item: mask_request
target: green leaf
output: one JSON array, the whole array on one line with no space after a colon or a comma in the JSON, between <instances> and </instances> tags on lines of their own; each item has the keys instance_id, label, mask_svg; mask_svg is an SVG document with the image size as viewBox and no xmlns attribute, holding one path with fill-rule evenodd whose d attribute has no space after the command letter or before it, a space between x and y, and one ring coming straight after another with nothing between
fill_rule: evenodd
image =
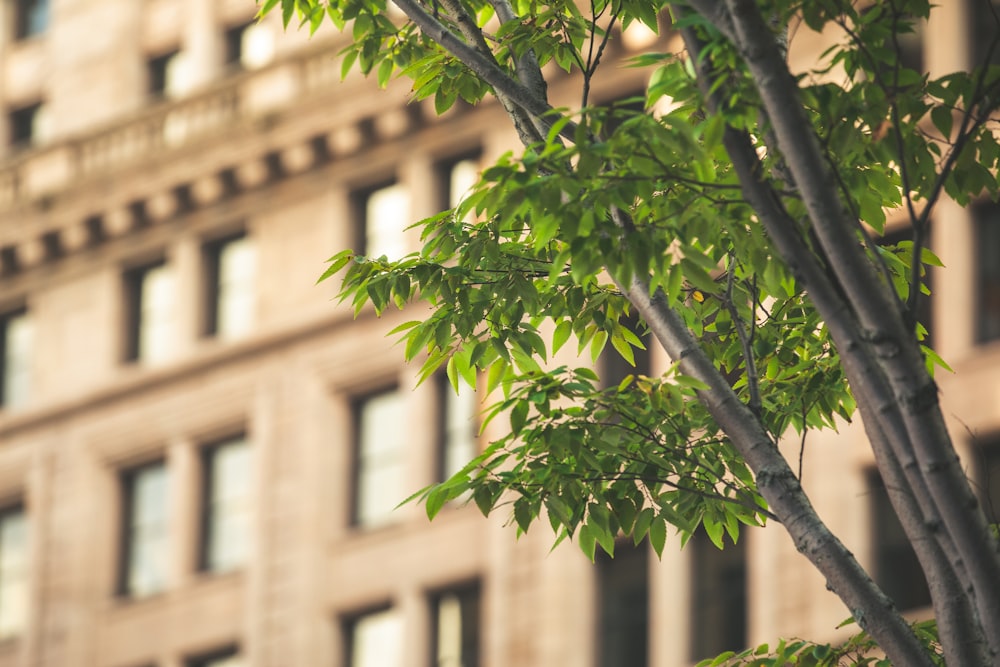
<instances>
[{"instance_id":1,"label":"green leaf","mask_svg":"<svg viewBox=\"0 0 1000 667\"><path fill-rule=\"evenodd\" d=\"M580 548L590 561L594 563L597 540L591 528L588 524L583 524L578 531L577 536L578 544Z\"/></svg>"},{"instance_id":2,"label":"green leaf","mask_svg":"<svg viewBox=\"0 0 1000 667\"><path fill-rule=\"evenodd\" d=\"M615 349L631 366L635 367L635 359L632 347L625 339L619 336L612 336L610 339L612 345Z\"/></svg>"},{"instance_id":3,"label":"green leaf","mask_svg":"<svg viewBox=\"0 0 1000 667\"><path fill-rule=\"evenodd\" d=\"M660 518L658 518L649 525L649 540L658 558L662 557L662 553L665 545L666 537L666 522Z\"/></svg>"},{"instance_id":4,"label":"green leaf","mask_svg":"<svg viewBox=\"0 0 1000 667\"><path fill-rule=\"evenodd\" d=\"M512 431L515 435L520 433L524 427L526 422L529 407L529 403L526 401L520 401L516 403L511 411L510 422Z\"/></svg>"},{"instance_id":5,"label":"green leaf","mask_svg":"<svg viewBox=\"0 0 1000 667\"><path fill-rule=\"evenodd\" d=\"M706 517L704 519L702 524L707 535L713 544L719 549L723 549L723 540L724 526L722 522L713 518Z\"/></svg>"},{"instance_id":6,"label":"green leaf","mask_svg":"<svg viewBox=\"0 0 1000 667\"><path fill-rule=\"evenodd\" d=\"M632 531L633 541L637 545L645 538L655 517L655 511L651 508L647 507L642 509L636 517Z\"/></svg>"},{"instance_id":7,"label":"green leaf","mask_svg":"<svg viewBox=\"0 0 1000 667\"><path fill-rule=\"evenodd\" d=\"M935 127L941 134L943 138L950 139L954 120L952 109L944 106L937 106L931 109L931 119Z\"/></svg>"},{"instance_id":8,"label":"green leaf","mask_svg":"<svg viewBox=\"0 0 1000 667\"><path fill-rule=\"evenodd\" d=\"M552 353L556 354L561 347L565 344L572 332L572 320L562 320L556 327L553 334Z\"/></svg>"}]
</instances>

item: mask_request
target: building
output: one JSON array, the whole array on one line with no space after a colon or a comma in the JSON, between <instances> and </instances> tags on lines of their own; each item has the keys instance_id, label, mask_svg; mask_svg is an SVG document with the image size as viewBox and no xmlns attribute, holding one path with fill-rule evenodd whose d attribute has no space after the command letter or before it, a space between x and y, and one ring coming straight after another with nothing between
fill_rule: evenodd
<instances>
[{"instance_id":1,"label":"building","mask_svg":"<svg viewBox=\"0 0 1000 667\"><path fill-rule=\"evenodd\" d=\"M660 563L641 547L591 565L571 544L550 552L552 538L541 525L517 541L501 515L485 521L473 507L449 507L430 525L417 505L393 509L397 499L438 478L474 449L475 394L452 396L441 383L415 384L385 333L404 315L359 316L332 302L333 285L313 286L327 255L352 244L389 252L416 245L399 224L435 213L467 185L479 165L513 146L515 138L497 104L453 111L439 120L425 104L407 104L404 81L381 93L354 74L340 81L340 37L323 28L312 41L268 21L253 26L250 0L11 0L3 4L0 44L0 132L7 136L0 172L0 666L99 667L474 666L681 666L721 650L784 636L832 638L846 613L780 530L756 531L724 553L696 542L682 554L669 548ZM1000 284L996 206L984 204L968 212L944 202L935 220L933 246L951 269L935 277L934 338L956 372L940 380L960 440L981 481L1000 466L988 439L962 435L1000 433ZM804 479L831 525L909 608L926 604L899 564L904 562L855 427L809 438ZM943 38L923 41L922 55L931 72L966 66L972 55L960 49L972 6L957 2L939 8ZM597 83L595 94L609 99L638 91L646 74L632 68ZM801 39L795 57L812 59L817 43ZM553 99L569 93L555 82Z\"/></svg>"}]
</instances>

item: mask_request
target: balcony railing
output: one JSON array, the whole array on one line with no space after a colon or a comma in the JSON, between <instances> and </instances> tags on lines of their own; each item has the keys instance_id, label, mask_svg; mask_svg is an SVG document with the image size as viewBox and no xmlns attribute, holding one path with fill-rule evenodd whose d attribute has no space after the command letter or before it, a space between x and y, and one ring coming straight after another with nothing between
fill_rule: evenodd
<instances>
[{"instance_id":1,"label":"balcony railing","mask_svg":"<svg viewBox=\"0 0 1000 667\"><path fill-rule=\"evenodd\" d=\"M153 159L158 155L184 147L225 132L248 119L279 111L322 91L340 79L339 64L334 56L342 45L339 40L330 40L320 47L303 52L264 68L234 76L190 97L161 104L79 137L71 138L25 152L0 165L0 211L58 192L93 176L123 170L135 164Z\"/></svg>"}]
</instances>

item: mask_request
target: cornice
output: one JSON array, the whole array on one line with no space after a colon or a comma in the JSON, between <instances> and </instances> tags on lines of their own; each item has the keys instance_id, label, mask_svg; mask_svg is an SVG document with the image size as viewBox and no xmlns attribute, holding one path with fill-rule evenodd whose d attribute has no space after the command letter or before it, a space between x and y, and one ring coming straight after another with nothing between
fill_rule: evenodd
<instances>
[{"instance_id":1,"label":"cornice","mask_svg":"<svg viewBox=\"0 0 1000 667\"><path fill-rule=\"evenodd\" d=\"M340 40L332 40L263 69L236 75L190 97L157 105L113 125L24 153L0 166L0 277L11 277L79 252L263 187L396 140L427 124L443 122L462 113L461 109L437 119L430 102L411 103L404 85L394 85L394 94L384 94L357 73L341 79L339 58ZM306 109L319 121L302 122Z\"/></svg>"}]
</instances>

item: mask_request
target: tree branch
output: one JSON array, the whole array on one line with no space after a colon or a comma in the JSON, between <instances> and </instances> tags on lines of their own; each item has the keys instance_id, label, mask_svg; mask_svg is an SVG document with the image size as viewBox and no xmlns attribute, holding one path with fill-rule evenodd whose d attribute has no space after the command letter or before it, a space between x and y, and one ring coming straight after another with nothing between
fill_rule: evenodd
<instances>
[{"instance_id":1,"label":"tree branch","mask_svg":"<svg viewBox=\"0 0 1000 667\"><path fill-rule=\"evenodd\" d=\"M885 433L878 425L878 415L885 415L887 426L897 439L905 439L906 433L895 405L887 397L891 395L882 377L876 372L853 316L821 265L808 248L796 224L786 213L777 196L764 178L764 171L749 136L728 126L722 139L744 190L745 199L753 206L779 253L789 264L798 281L804 286L826 322L858 399L858 403L877 458L895 460L886 442ZM945 567L942 580L955 581L959 575L952 571L948 560L934 557L936 553L955 552L955 546L941 534L940 522L925 521L923 507L916 513L908 506L904 510L917 520L903 524L918 553L923 553L922 563L928 563L928 568ZM695 58L699 84L712 112L718 108L718 98L724 91L711 91L709 87L711 62ZM894 503L923 498L926 493L914 492L908 479L898 478L892 482L902 495L893 496ZM955 636L963 646L982 642L982 635L976 624L959 625L961 633ZM701 53L702 45L691 29L682 31L689 54ZM876 629L866 627L894 659ZM923 482L919 475L914 475L918 488L923 490ZM911 457L907 458L910 468L916 467ZM930 525L938 525L936 530L929 530ZM942 545L935 544L935 539L941 539Z\"/></svg>"},{"instance_id":2,"label":"tree branch","mask_svg":"<svg viewBox=\"0 0 1000 667\"><path fill-rule=\"evenodd\" d=\"M521 83L515 80L496 63L492 58L488 58L464 42L421 7L416 0L392 0L408 18L428 36L465 65L484 81L491 86L498 95L502 95L547 127L560 115L545 100L537 97L534 92ZM560 135L571 141L575 140L576 123L569 121L562 128Z\"/></svg>"},{"instance_id":3,"label":"tree branch","mask_svg":"<svg viewBox=\"0 0 1000 667\"><path fill-rule=\"evenodd\" d=\"M798 88L753 0L726 0L733 22L737 46L749 68L765 106L774 123L778 145L794 177L817 234L840 283L867 334L868 342L876 352L875 360L885 373L904 421L908 440L892 444L901 450L913 450L932 499L962 555L974 585L976 602L992 652L1000 654L1000 568L1000 551L955 454L939 408L936 386L927 374L918 345L906 328L900 310L893 302L891 287L880 281L862 247L858 242L821 154L817 138L798 101Z\"/></svg>"}]
</instances>

